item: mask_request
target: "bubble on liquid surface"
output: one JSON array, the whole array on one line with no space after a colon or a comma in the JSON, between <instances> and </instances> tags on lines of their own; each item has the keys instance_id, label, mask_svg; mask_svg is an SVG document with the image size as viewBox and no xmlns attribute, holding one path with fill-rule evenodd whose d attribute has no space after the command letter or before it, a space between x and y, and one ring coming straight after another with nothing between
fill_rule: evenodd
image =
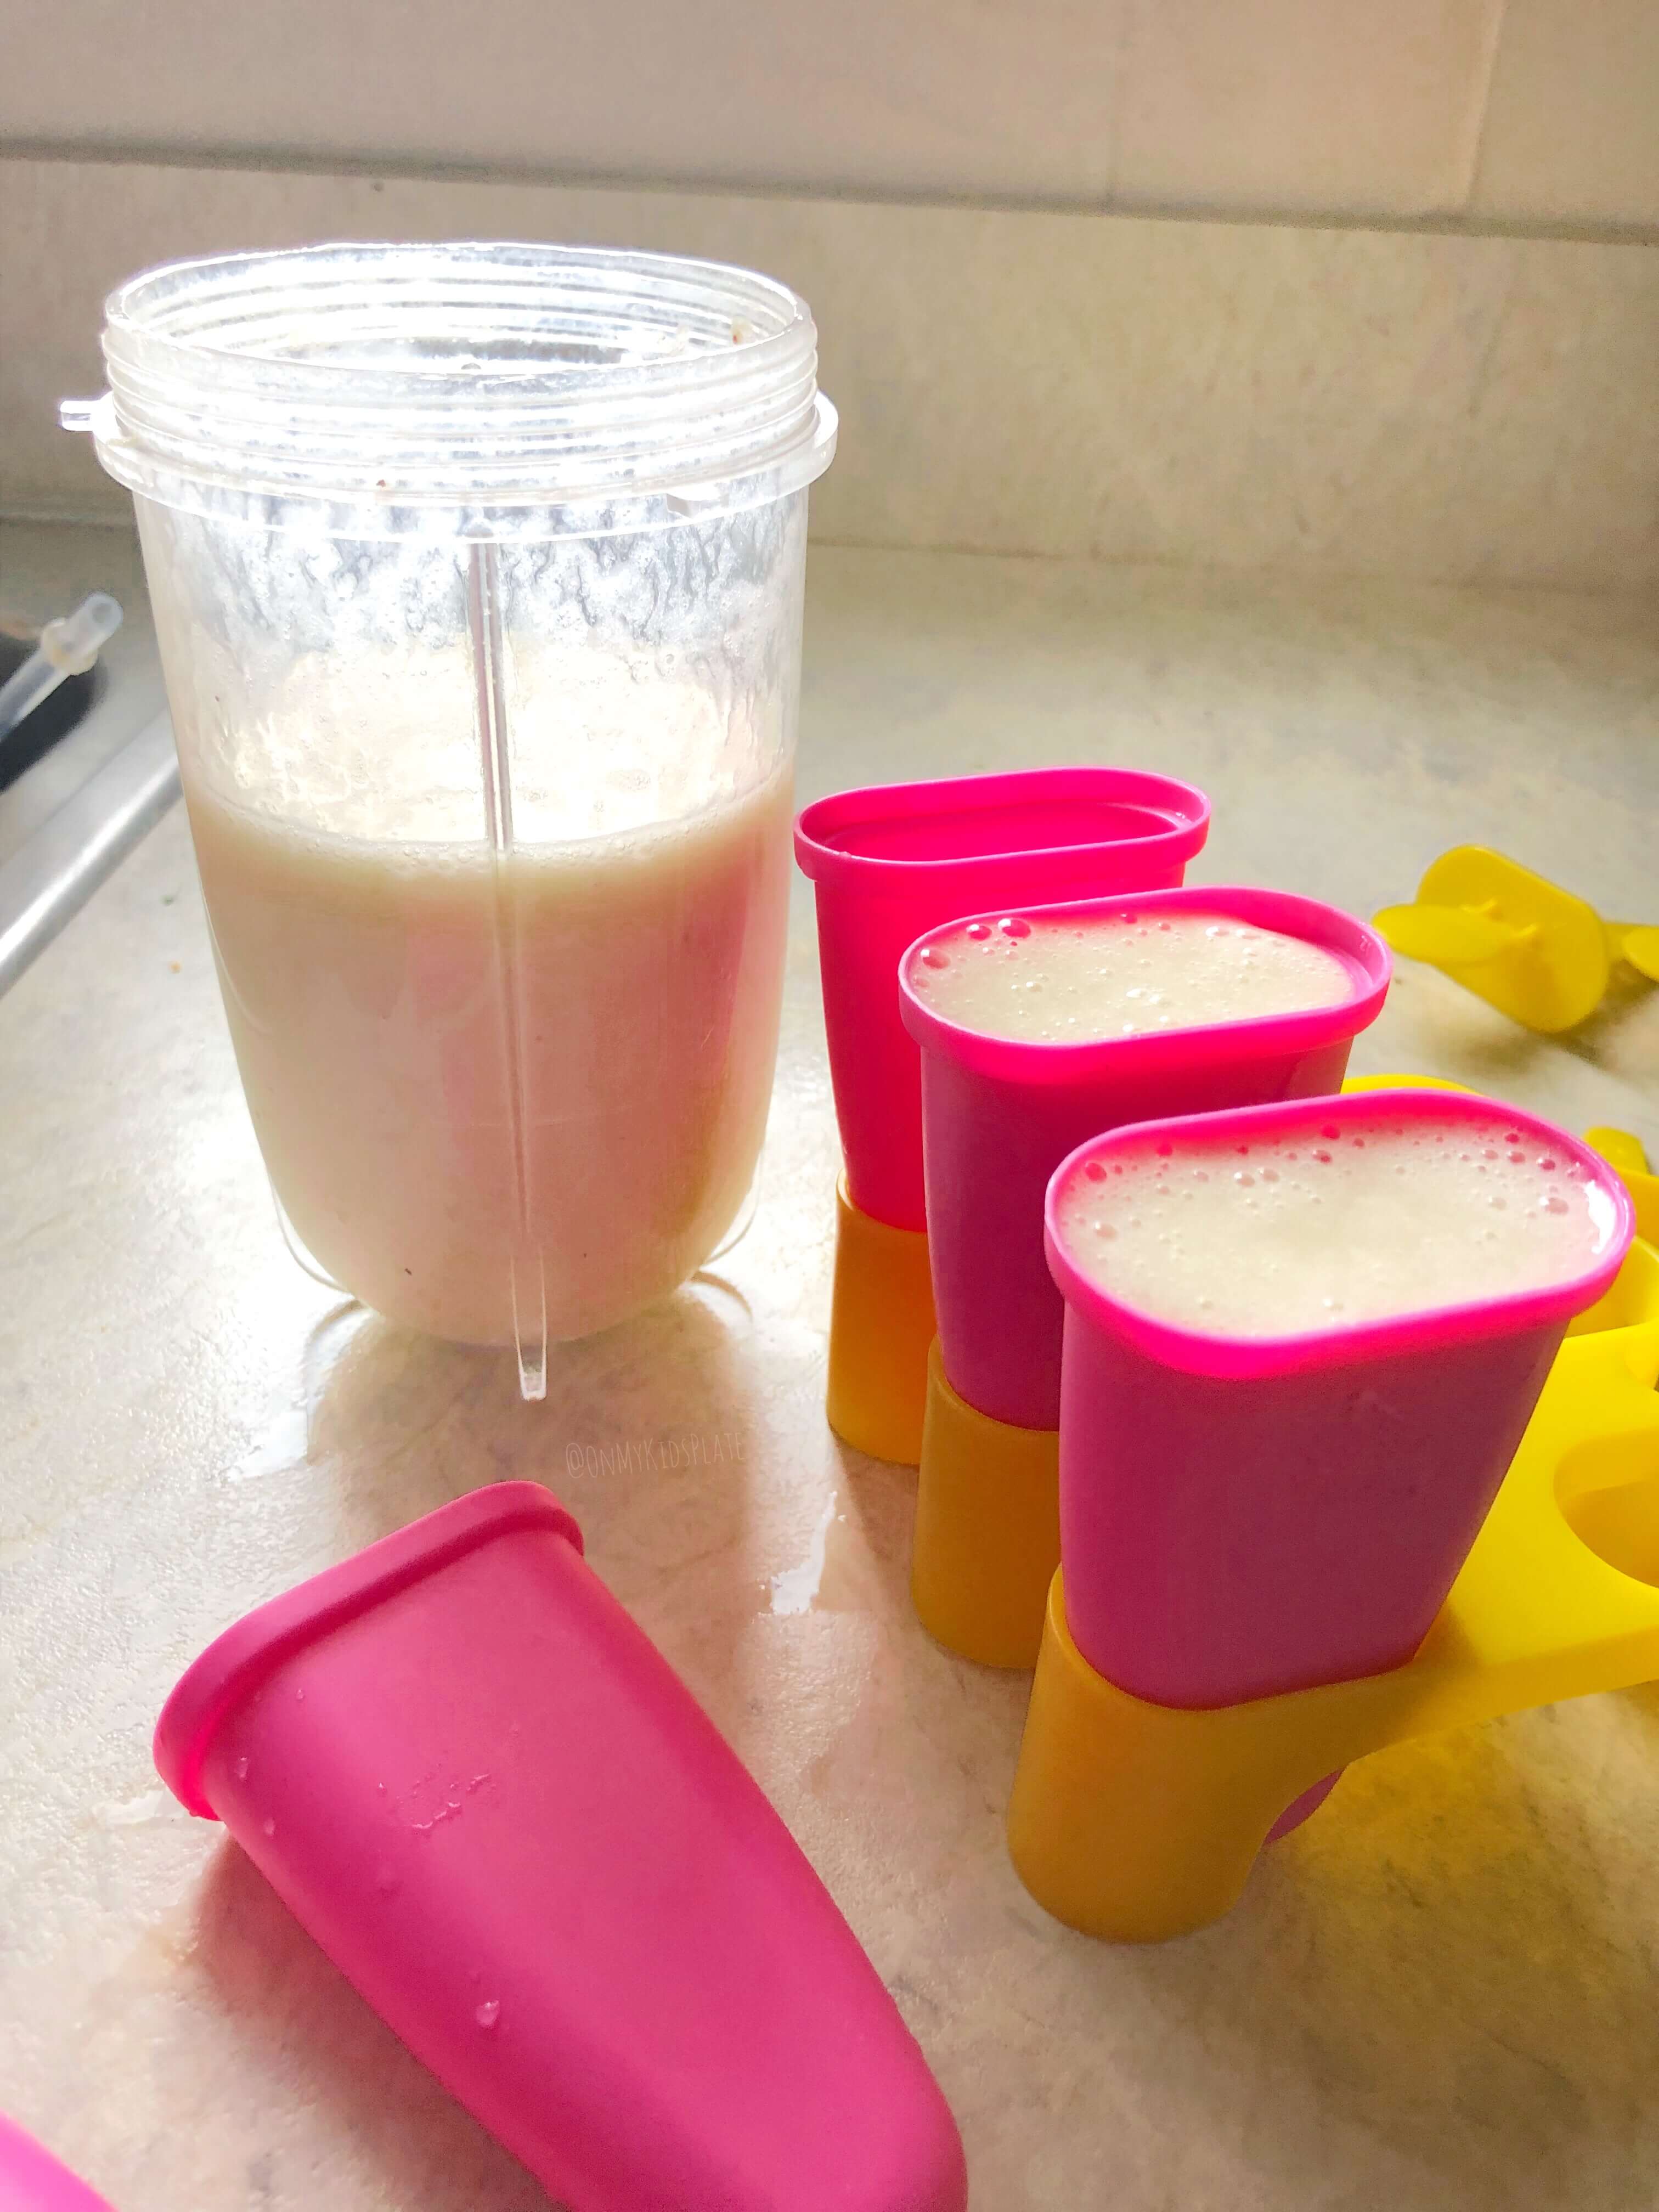
<instances>
[{"instance_id":1,"label":"bubble on liquid surface","mask_svg":"<svg viewBox=\"0 0 1659 2212\"><path fill-rule=\"evenodd\" d=\"M981 943L990 939L993 933L990 924L975 921L968 926L965 933L969 941Z\"/></svg>"},{"instance_id":2,"label":"bubble on liquid surface","mask_svg":"<svg viewBox=\"0 0 1659 2212\"><path fill-rule=\"evenodd\" d=\"M933 970L943 970L950 966L949 956L938 946L927 946L923 949L920 956L920 965Z\"/></svg>"},{"instance_id":3,"label":"bubble on liquid surface","mask_svg":"<svg viewBox=\"0 0 1659 2212\"><path fill-rule=\"evenodd\" d=\"M1020 940L1029 938L1031 933L1031 924L1021 916L1007 916L1000 921L996 927L1000 935L1011 940Z\"/></svg>"},{"instance_id":4,"label":"bubble on liquid surface","mask_svg":"<svg viewBox=\"0 0 1659 2212\"><path fill-rule=\"evenodd\" d=\"M1091 1159L1086 1163L1084 1172L1090 1180L1097 1182L1105 1181L1107 1177L1107 1169L1104 1164L1097 1159Z\"/></svg>"}]
</instances>

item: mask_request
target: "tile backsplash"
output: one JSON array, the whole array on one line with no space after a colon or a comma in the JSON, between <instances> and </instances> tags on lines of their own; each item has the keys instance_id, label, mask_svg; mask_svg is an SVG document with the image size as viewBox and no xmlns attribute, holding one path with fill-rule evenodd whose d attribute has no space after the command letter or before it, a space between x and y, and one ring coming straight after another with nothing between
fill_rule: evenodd
<instances>
[{"instance_id":1,"label":"tile backsplash","mask_svg":"<svg viewBox=\"0 0 1659 2212\"><path fill-rule=\"evenodd\" d=\"M1413 217L1453 215L1467 208L1504 0L1124 0L1123 81L1117 111L1114 201L1132 206Z\"/></svg>"},{"instance_id":2,"label":"tile backsplash","mask_svg":"<svg viewBox=\"0 0 1659 2212\"><path fill-rule=\"evenodd\" d=\"M653 247L745 262L793 283L811 302L821 330L822 380L843 415L841 453L812 496L816 534L847 543L1601 590L1659 586L1659 413L1650 397L1659 345L1659 252L1642 243L873 204L823 199L45 160L0 161L0 511L124 515L126 497L100 473L86 441L56 429L56 401L101 388L97 343L103 294L125 275L168 258L330 237L526 236Z\"/></svg>"},{"instance_id":3,"label":"tile backsplash","mask_svg":"<svg viewBox=\"0 0 1659 2212\"><path fill-rule=\"evenodd\" d=\"M11 39L0 72L0 143L21 152L141 154L150 159L526 173L562 183L604 179L869 198L912 197L1218 214L1556 226L1659 234L1659 8L1655 0L847 0L828 11L795 0L726 0L712 9L658 0L500 0L459 13L445 0L236 0L115 7L106 0L52 0L51 34Z\"/></svg>"}]
</instances>

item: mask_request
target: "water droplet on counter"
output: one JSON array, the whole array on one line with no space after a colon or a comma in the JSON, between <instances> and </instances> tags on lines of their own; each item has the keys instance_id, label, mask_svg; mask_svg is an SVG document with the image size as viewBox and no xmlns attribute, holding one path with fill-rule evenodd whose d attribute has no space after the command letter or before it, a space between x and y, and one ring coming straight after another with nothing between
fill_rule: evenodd
<instances>
[{"instance_id":1,"label":"water droplet on counter","mask_svg":"<svg viewBox=\"0 0 1659 2212\"><path fill-rule=\"evenodd\" d=\"M788 1617L809 1613L818 1595L826 1567L828 1535L836 1514L836 1495L832 1492L815 1525L805 1559L796 1565L776 1573L771 1578L771 1613L775 1616Z\"/></svg>"}]
</instances>

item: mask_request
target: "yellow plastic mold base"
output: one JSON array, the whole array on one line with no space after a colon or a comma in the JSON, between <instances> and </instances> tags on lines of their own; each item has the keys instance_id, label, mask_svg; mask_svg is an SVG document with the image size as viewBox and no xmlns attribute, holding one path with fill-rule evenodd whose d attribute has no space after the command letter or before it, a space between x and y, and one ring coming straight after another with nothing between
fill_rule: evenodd
<instances>
[{"instance_id":1,"label":"yellow plastic mold base","mask_svg":"<svg viewBox=\"0 0 1659 2212\"><path fill-rule=\"evenodd\" d=\"M988 1667L1030 1670L1037 1662L1047 1593L1059 1563L1058 1431L1018 1428L980 1413L957 1394L945 1376L936 1337L928 1352L927 1408L920 1468L912 1571L912 1596L920 1620L934 1638L960 1656Z\"/></svg>"},{"instance_id":2,"label":"yellow plastic mold base","mask_svg":"<svg viewBox=\"0 0 1659 2212\"><path fill-rule=\"evenodd\" d=\"M1390 1673L1218 1710L1183 1711L1146 1704L1104 1680L1084 1661L1066 1632L1061 1577L1054 1582L1007 1824L1012 1856L1026 1888L1054 1916L1088 1935L1127 1942L1166 1940L1214 1922L1237 1900L1262 1844L1283 1810L1320 1779L1358 1758L1417 1736L1659 1676L1659 1254L1638 1241L1613 1287L1561 1349L1508 1476L1438 1619L1414 1659Z\"/></svg>"},{"instance_id":3,"label":"yellow plastic mold base","mask_svg":"<svg viewBox=\"0 0 1659 2212\"><path fill-rule=\"evenodd\" d=\"M836 1191L836 1230L825 1407L830 1425L847 1443L878 1459L915 1466L921 1456L928 1352L935 1326L927 1235L882 1224L852 1205L842 1180Z\"/></svg>"}]
</instances>

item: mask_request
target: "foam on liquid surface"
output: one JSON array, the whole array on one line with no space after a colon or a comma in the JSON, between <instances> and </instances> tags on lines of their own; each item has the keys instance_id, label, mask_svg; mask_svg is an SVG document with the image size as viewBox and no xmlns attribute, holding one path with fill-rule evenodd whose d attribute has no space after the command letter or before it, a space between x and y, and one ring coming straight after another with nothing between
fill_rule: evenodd
<instances>
[{"instance_id":1,"label":"foam on liquid surface","mask_svg":"<svg viewBox=\"0 0 1659 2212\"><path fill-rule=\"evenodd\" d=\"M1610 1199L1567 1154L1496 1115L1490 1120L1310 1125L1297 1133L1243 1144L1191 1139L1085 1164L1060 1194L1056 1223L1062 1245L1083 1273L1115 1298L1156 1319L1208 1334L1257 1339L1327 1330L1564 1283L1584 1273L1611 1243L1615 1222Z\"/></svg>"},{"instance_id":2,"label":"foam on liquid surface","mask_svg":"<svg viewBox=\"0 0 1659 2212\"><path fill-rule=\"evenodd\" d=\"M979 922L937 935L910 963L908 978L920 1000L941 1018L980 1033L1020 1042L1057 1043L1086 1042L1305 1011L1341 1004L1355 995L1356 978L1340 956L1306 940L1213 913L1121 910L1083 919L1007 917L994 924Z\"/></svg>"}]
</instances>

